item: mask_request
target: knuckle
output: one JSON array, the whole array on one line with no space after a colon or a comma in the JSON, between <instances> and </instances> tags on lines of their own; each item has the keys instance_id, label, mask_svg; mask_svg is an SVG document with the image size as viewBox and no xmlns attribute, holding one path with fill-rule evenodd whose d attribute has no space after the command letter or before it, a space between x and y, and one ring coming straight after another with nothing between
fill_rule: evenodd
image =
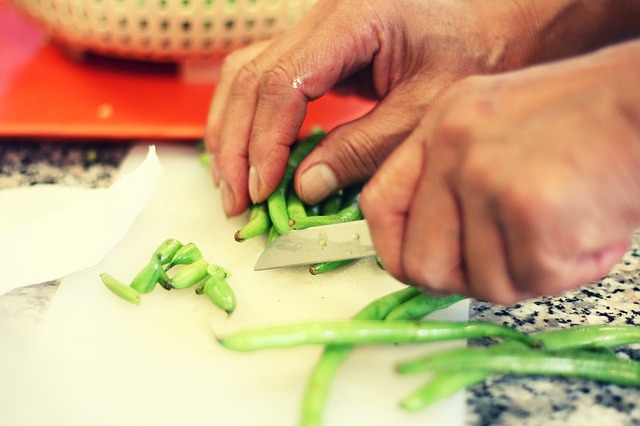
<instances>
[{"instance_id":1,"label":"knuckle","mask_svg":"<svg viewBox=\"0 0 640 426\"><path fill-rule=\"evenodd\" d=\"M259 84L261 73L260 69L256 61L252 61L245 64L239 68L235 75L235 77L230 89L231 96L243 95L247 93L255 91Z\"/></svg>"},{"instance_id":2,"label":"knuckle","mask_svg":"<svg viewBox=\"0 0 640 426\"><path fill-rule=\"evenodd\" d=\"M439 100L440 113L435 131L435 135L447 142L459 140L468 140L478 125L489 122L495 113L495 100L491 93L486 91L483 85L476 83L487 77L479 76L477 77L469 77L458 83Z\"/></svg>"},{"instance_id":3,"label":"knuckle","mask_svg":"<svg viewBox=\"0 0 640 426\"><path fill-rule=\"evenodd\" d=\"M361 181L370 177L379 167L392 149L392 147L382 141L376 140L362 130L358 129L350 133L347 140L340 143L336 144L336 155L335 159L340 163L340 167L336 167L340 181L350 181L345 183L349 183L355 181Z\"/></svg>"},{"instance_id":4,"label":"knuckle","mask_svg":"<svg viewBox=\"0 0 640 426\"><path fill-rule=\"evenodd\" d=\"M546 191L536 190L535 186L528 185L524 179L519 179L515 180L511 180L503 185L496 191L499 195L498 203L499 213L504 217L509 217L509 221L515 229L526 232L525 236L531 238L538 233L543 233L543 229L542 224L549 224L549 220L555 217L558 211L557 206L557 202L552 194Z\"/></svg>"},{"instance_id":5,"label":"knuckle","mask_svg":"<svg viewBox=\"0 0 640 426\"><path fill-rule=\"evenodd\" d=\"M296 74L293 67L287 65L284 60L280 60L264 72L260 79L260 92L266 95L276 95L281 93L285 90L293 88L293 82Z\"/></svg>"}]
</instances>

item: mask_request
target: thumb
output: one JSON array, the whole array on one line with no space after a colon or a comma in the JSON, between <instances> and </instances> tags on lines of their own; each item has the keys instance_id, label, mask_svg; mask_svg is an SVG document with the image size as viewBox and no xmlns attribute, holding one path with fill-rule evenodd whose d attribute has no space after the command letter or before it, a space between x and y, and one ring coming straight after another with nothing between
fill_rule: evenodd
<instances>
[{"instance_id":1,"label":"thumb","mask_svg":"<svg viewBox=\"0 0 640 426\"><path fill-rule=\"evenodd\" d=\"M309 204L316 204L336 191L353 183L362 182L369 178L396 147L407 138L420 119L419 108L410 110L406 107L398 108L388 97L362 118L334 129L323 140L298 167L295 179L295 189L302 200Z\"/></svg>"}]
</instances>

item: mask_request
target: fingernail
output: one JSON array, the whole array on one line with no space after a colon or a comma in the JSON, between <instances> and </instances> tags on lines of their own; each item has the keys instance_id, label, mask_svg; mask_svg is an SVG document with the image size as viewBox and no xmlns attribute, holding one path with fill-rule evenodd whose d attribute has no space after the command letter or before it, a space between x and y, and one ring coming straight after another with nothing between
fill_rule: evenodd
<instances>
[{"instance_id":1,"label":"fingernail","mask_svg":"<svg viewBox=\"0 0 640 426\"><path fill-rule=\"evenodd\" d=\"M210 168L213 180L216 187L220 187L220 177L218 168L216 162L215 154L211 153L209 153L209 160Z\"/></svg>"},{"instance_id":2,"label":"fingernail","mask_svg":"<svg viewBox=\"0 0 640 426\"><path fill-rule=\"evenodd\" d=\"M235 198L233 193L230 187L223 179L220 183L221 197L223 209L227 217L230 217L234 207L235 203Z\"/></svg>"},{"instance_id":3,"label":"fingernail","mask_svg":"<svg viewBox=\"0 0 640 426\"><path fill-rule=\"evenodd\" d=\"M337 177L331 168L324 163L318 163L310 168L302 174L300 182L301 190L301 195L305 202L311 204L315 204L321 201L329 195L337 190L339 185Z\"/></svg>"},{"instance_id":4,"label":"fingernail","mask_svg":"<svg viewBox=\"0 0 640 426\"><path fill-rule=\"evenodd\" d=\"M260 176L258 170L252 165L249 170L249 174L248 185L249 193L251 200L255 203L258 198L259 194L260 182Z\"/></svg>"}]
</instances>

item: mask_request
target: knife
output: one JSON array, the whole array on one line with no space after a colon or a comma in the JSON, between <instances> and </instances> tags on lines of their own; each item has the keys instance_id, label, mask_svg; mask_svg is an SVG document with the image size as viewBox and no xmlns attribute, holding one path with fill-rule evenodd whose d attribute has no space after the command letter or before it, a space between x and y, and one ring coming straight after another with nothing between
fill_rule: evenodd
<instances>
[{"instance_id":1,"label":"knife","mask_svg":"<svg viewBox=\"0 0 640 426\"><path fill-rule=\"evenodd\" d=\"M255 271L271 269L280 267L313 264L331 261L353 259L374 255L375 252L366 220L354 221L291 231L280 236L264 249L254 268Z\"/></svg>"}]
</instances>

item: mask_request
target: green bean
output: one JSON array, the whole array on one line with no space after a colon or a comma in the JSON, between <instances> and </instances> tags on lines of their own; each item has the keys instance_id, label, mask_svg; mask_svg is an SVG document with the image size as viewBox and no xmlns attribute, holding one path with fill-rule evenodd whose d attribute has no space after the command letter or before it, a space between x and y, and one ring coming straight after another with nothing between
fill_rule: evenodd
<instances>
[{"instance_id":1,"label":"green bean","mask_svg":"<svg viewBox=\"0 0 640 426\"><path fill-rule=\"evenodd\" d=\"M209 154L206 150L206 146L205 145L204 140L200 140L196 142L196 147L200 153L199 154L199 159L202 165L208 167L206 168L210 167L210 158Z\"/></svg>"},{"instance_id":2,"label":"green bean","mask_svg":"<svg viewBox=\"0 0 640 426\"><path fill-rule=\"evenodd\" d=\"M234 235L234 239L239 242L258 236L268 231L271 224L266 203L259 203L251 206L249 219L247 223L238 230Z\"/></svg>"},{"instance_id":3,"label":"green bean","mask_svg":"<svg viewBox=\"0 0 640 426\"><path fill-rule=\"evenodd\" d=\"M407 411L414 412L450 396L468 387L483 381L493 373L480 370L465 370L461 372L455 371L437 371L433 375L424 385L403 398L400 403L401 407Z\"/></svg>"},{"instance_id":4,"label":"green bean","mask_svg":"<svg viewBox=\"0 0 640 426\"><path fill-rule=\"evenodd\" d=\"M123 299L129 302L136 304L140 304L141 298L141 294L135 289L121 282L114 277L107 273L101 273L100 277L105 286L112 292Z\"/></svg>"},{"instance_id":5,"label":"green bean","mask_svg":"<svg viewBox=\"0 0 640 426\"><path fill-rule=\"evenodd\" d=\"M356 320L382 320L397 306L420 294L420 290L412 286L408 286L379 298L370 303L357 313L353 318Z\"/></svg>"},{"instance_id":6,"label":"green bean","mask_svg":"<svg viewBox=\"0 0 640 426\"><path fill-rule=\"evenodd\" d=\"M285 173L285 177L288 182L292 181L296 170L304 158L319 144L326 134L322 129L313 129L310 135L309 135L293 146L287 165Z\"/></svg>"},{"instance_id":7,"label":"green bean","mask_svg":"<svg viewBox=\"0 0 640 426\"><path fill-rule=\"evenodd\" d=\"M171 262L167 265L166 269L167 271L177 265L186 265L191 264L198 260L202 258L202 254L199 248L192 242L190 242L181 247L176 253Z\"/></svg>"},{"instance_id":8,"label":"green bean","mask_svg":"<svg viewBox=\"0 0 640 426\"><path fill-rule=\"evenodd\" d=\"M379 344L418 343L488 337L497 337L510 338L523 341L533 345L535 341L527 335L508 327L488 322L418 321L395 321L336 320L332 321L306 322L261 328L239 332L218 339L223 346L236 351L248 351L272 348L284 348L314 344Z\"/></svg>"},{"instance_id":9,"label":"green bean","mask_svg":"<svg viewBox=\"0 0 640 426\"><path fill-rule=\"evenodd\" d=\"M158 276L157 280L158 282L164 289L169 290L171 289L170 284L169 286L170 279L166 272L162 267L159 263L157 271Z\"/></svg>"},{"instance_id":10,"label":"green bean","mask_svg":"<svg viewBox=\"0 0 640 426\"><path fill-rule=\"evenodd\" d=\"M312 205L305 205L306 215L307 216L316 216L320 214L321 212L321 204L316 204Z\"/></svg>"},{"instance_id":11,"label":"green bean","mask_svg":"<svg viewBox=\"0 0 640 426\"><path fill-rule=\"evenodd\" d=\"M584 349L601 349L605 355L616 356L610 348L618 346L640 342L640 327L628 325L580 325L564 329L546 330L532 334L539 342L542 349L552 351ZM453 394L457 391L483 381L494 373L490 371L464 371L455 371L437 372L434 377L421 388L415 391L404 399L400 404L406 409L412 411L417 410ZM512 347L518 342L512 341L507 341L491 347Z\"/></svg>"},{"instance_id":12,"label":"green bean","mask_svg":"<svg viewBox=\"0 0 640 426\"><path fill-rule=\"evenodd\" d=\"M332 381L339 367L348 356L353 348L353 345L327 345L311 373L305 389L301 411L301 426L316 426L321 424L322 415L326 402ZM406 287L374 300L357 313L352 318L362 320L381 320L396 306L417 295L420 291L413 287Z\"/></svg>"},{"instance_id":13,"label":"green bean","mask_svg":"<svg viewBox=\"0 0 640 426\"><path fill-rule=\"evenodd\" d=\"M346 260L341 260L324 262L312 265L308 268L309 272L313 275L317 275L326 273L340 268L354 262L354 261L358 259L344 259Z\"/></svg>"},{"instance_id":14,"label":"green bean","mask_svg":"<svg viewBox=\"0 0 640 426\"><path fill-rule=\"evenodd\" d=\"M466 298L463 296L457 295L453 295L442 297L438 297L426 294L423 293L402 304L397 307L387 315L386 320L413 318L422 318L435 311L446 308Z\"/></svg>"},{"instance_id":15,"label":"green bean","mask_svg":"<svg viewBox=\"0 0 640 426\"><path fill-rule=\"evenodd\" d=\"M330 196L323 201L320 208L323 216L337 214L340 210L343 200L344 191L340 190L339 192ZM345 260L341 260L325 262L309 266L309 272L313 275L317 275L326 273L343 267L354 262L356 259L347 259ZM308 215L295 217L297 216L290 215L290 225L302 217L308 217Z\"/></svg>"},{"instance_id":16,"label":"green bean","mask_svg":"<svg viewBox=\"0 0 640 426\"><path fill-rule=\"evenodd\" d=\"M640 342L640 327L629 325L580 325L563 329L547 330L533 334L539 340L543 349L548 350L562 350L582 348L590 348L613 347Z\"/></svg>"},{"instance_id":17,"label":"green bean","mask_svg":"<svg viewBox=\"0 0 640 426\"><path fill-rule=\"evenodd\" d=\"M307 215L306 209L304 204L294 191L290 191L287 197L287 212L289 217L292 218L302 217L306 217Z\"/></svg>"},{"instance_id":18,"label":"green bean","mask_svg":"<svg viewBox=\"0 0 640 426\"><path fill-rule=\"evenodd\" d=\"M165 265L171 261L178 251L183 245L181 242L174 238L169 238L159 245L159 246L154 252L152 257L156 257L161 265Z\"/></svg>"},{"instance_id":19,"label":"green bean","mask_svg":"<svg viewBox=\"0 0 640 426\"><path fill-rule=\"evenodd\" d=\"M209 167L211 166L211 162L210 155L206 152L204 152L199 154L199 159L202 165L204 165L205 167Z\"/></svg>"},{"instance_id":20,"label":"green bean","mask_svg":"<svg viewBox=\"0 0 640 426\"><path fill-rule=\"evenodd\" d=\"M342 207L344 191L341 190L336 193L329 196L322 201L320 205L320 211L321 211L320 215L332 215L338 213Z\"/></svg>"},{"instance_id":21,"label":"green bean","mask_svg":"<svg viewBox=\"0 0 640 426\"><path fill-rule=\"evenodd\" d=\"M640 363L603 354L588 352L564 351L556 352L522 348L516 349L509 347L491 347L487 348L467 348L445 351L401 363L397 367L398 373L405 374L436 371L483 370L504 374L533 375L574 377L631 386L640 386Z\"/></svg>"},{"instance_id":22,"label":"green bean","mask_svg":"<svg viewBox=\"0 0 640 426\"><path fill-rule=\"evenodd\" d=\"M267 245L271 244L275 239L277 239L280 234L278 232L274 226L272 226L269 231L269 233L267 239Z\"/></svg>"},{"instance_id":23,"label":"green bean","mask_svg":"<svg viewBox=\"0 0 640 426\"><path fill-rule=\"evenodd\" d=\"M303 229L311 227L353 221L362 218L362 215L358 203L358 192L345 198L343 207L335 214L304 217L292 219L289 220L289 226L293 229Z\"/></svg>"},{"instance_id":24,"label":"green bean","mask_svg":"<svg viewBox=\"0 0 640 426\"><path fill-rule=\"evenodd\" d=\"M378 267L383 270L385 270L384 266L381 259L377 254L375 257L375 262Z\"/></svg>"},{"instance_id":25,"label":"green bean","mask_svg":"<svg viewBox=\"0 0 640 426\"><path fill-rule=\"evenodd\" d=\"M280 235L288 232L292 229L288 224L289 219L286 207L286 190L279 185L276 189L267 199L267 205L269 214L273 227L277 230Z\"/></svg>"},{"instance_id":26,"label":"green bean","mask_svg":"<svg viewBox=\"0 0 640 426\"><path fill-rule=\"evenodd\" d=\"M207 273L210 275L218 275L222 277L223 278L227 278L231 276L232 275L230 270L226 268L219 265L213 264L209 264L207 267Z\"/></svg>"},{"instance_id":27,"label":"green bean","mask_svg":"<svg viewBox=\"0 0 640 426\"><path fill-rule=\"evenodd\" d=\"M205 259L201 258L187 265L172 277L169 282L170 287L176 289L182 289L190 287L197 284L207 276L208 272L207 270L209 265Z\"/></svg>"},{"instance_id":28,"label":"green bean","mask_svg":"<svg viewBox=\"0 0 640 426\"><path fill-rule=\"evenodd\" d=\"M316 132L295 145L292 150L285 171L283 178L272 194L267 199L268 212L273 225L280 235L289 232L292 228L288 225L289 217L287 213L286 202L287 191L297 168L300 163L324 137L324 132Z\"/></svg>"},{"instance_id":29,"label":"green bean","mask_svg":"<svg viewBox=\"0 0 640 426\"><path fill-rule=\"evenodd\" d=\"M130 283L130 287L143 294L151 292L160 281L164 282L164 278L166 275L162 267L157 258L152 258L144 268L140 270Z\"/></svg>"},{"instance_id":30,"label":"green bean","mask_svg":"<svg viewBox=\"0 0 640 426\"><path fill-rule=\"evenodd\" d=\"M235 294L223 275L217 274L208 276L204 281L203 291L214 304L223 310L229 315L236 309L237 303Z\"/></svg>"}]
</instances>

